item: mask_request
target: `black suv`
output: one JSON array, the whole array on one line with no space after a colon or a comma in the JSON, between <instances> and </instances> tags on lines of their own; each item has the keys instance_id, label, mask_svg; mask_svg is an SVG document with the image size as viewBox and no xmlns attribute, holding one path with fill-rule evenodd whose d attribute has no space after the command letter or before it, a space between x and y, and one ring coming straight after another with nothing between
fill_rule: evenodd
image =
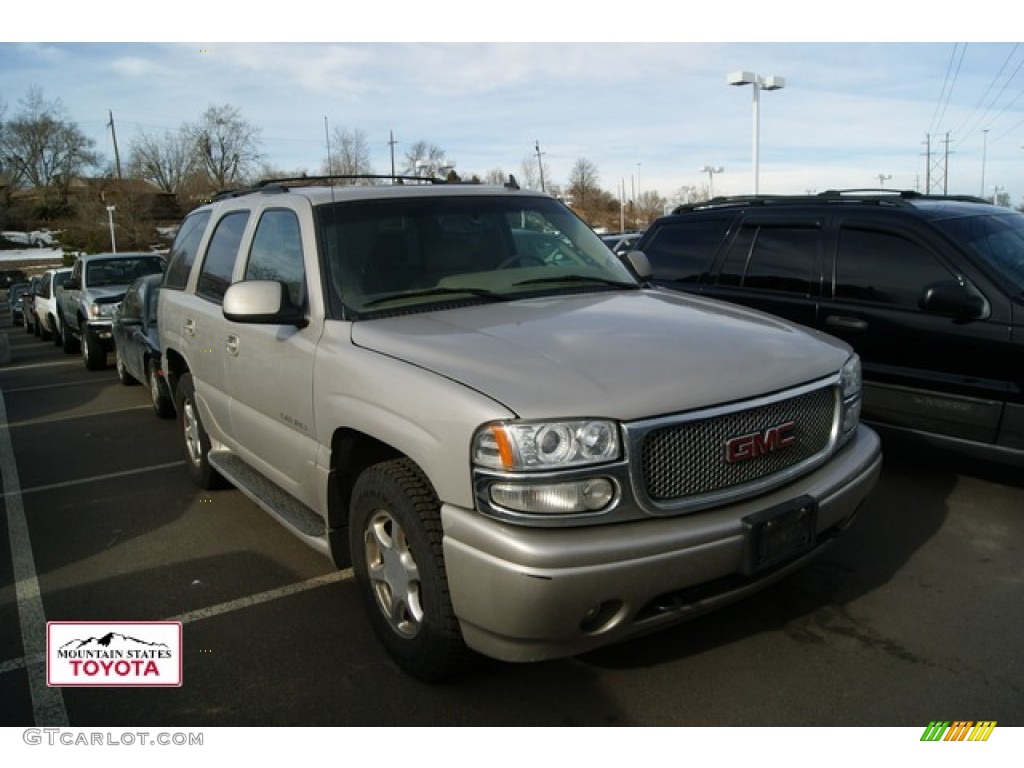
<instances>
[{"instance_id":1,"label":"black suv","mask_svg":"<svg viewBox=\"0 0 1024 768\"><path fill-rule=\"evenodd\" d=\"M864 366L864 420L982 456L1024 465L1024 215L971 197L942 197L891 191L829 191L818 195L723 198L679 207L653 224L637 246L649 258L657 285L759 308L844 339L859 352Z\"/></svg>"}]
</instances>

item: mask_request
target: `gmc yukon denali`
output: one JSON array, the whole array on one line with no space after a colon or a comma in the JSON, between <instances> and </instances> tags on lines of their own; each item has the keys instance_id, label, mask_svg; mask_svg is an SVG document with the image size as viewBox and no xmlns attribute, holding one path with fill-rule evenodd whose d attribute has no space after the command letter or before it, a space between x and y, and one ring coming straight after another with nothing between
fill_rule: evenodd
<instances>
[{"instance_id":1,"label":"gmc yukon denali","mask_svg":"<svg viewBox=\"0 0 1024 768\"><path fill-rule=\"evenodd\" d=\"M353 571L375 632L399 665L418 678L437 681L461 670L478 654L518 663L567 656L657 630L749 594L802 566L852 523L879 475L882 454L876 433L860 424L860 361L845 343L749 309L648 287L649 268L640 254L619 258L565 205L545 194L519 189L512 178L504 187L451 183L316 184L318 180L277 180L221 197L187 215L173 245L160 296L158 327L189 474L203 489L231 483L314 549Z\"/></svg>"}]
</instances>

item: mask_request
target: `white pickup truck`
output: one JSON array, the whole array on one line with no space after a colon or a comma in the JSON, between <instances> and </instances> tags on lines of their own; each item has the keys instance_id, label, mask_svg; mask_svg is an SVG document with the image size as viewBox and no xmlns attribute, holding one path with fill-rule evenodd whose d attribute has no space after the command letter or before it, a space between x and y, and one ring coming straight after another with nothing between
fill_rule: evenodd
<instances>
[{"instance_id":1,"label":"white pickup truck","mask_svg":"<svg viewBox=\"0 0 1024 768\"><path fill-rule=\"evenodd\" d=\"M215 200L186 216L171 252L159 305L160 337L189 472L204 489L231 482L316 551L353 568L375 631L400 666L421 679L436 680L460 671L476 652L518 663L570 655L659 629L749 594L799 568L852 523L880 473L881 455L877 435L860 424L860 362L846 344L755 311L649 287L642 253L619 258L564 204L546 195L515 187L423 183L323 186L281 180Z\"/></svg>"}]
</instances>

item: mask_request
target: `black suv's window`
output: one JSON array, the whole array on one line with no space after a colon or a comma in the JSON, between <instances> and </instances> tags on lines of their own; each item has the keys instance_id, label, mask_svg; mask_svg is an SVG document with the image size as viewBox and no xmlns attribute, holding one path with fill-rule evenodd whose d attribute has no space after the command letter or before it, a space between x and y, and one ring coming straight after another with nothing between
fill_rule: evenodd
<instances>
[{"instance_id":1,"label":"black suv's window","mask_svg":"<svg viewBox=\"0 0 1024 768\"><path fill-rule=\"evenodd\" d=\"M183 223L175 239L169 255L169 262L164 281L164 286L172 289L183 290L186 286L191 269L196 257L201 239L210 216L210 210L199 212L188 217Z\"/></svg>"},{"instance_id":2,"label":"black suv's window","mask_svg":"<svg viewBox=\"0 0 1024 768\"><path fill-rule=\"evenodd\" d=\"M1014 213L1002 213L998 215L961 217L936 221L936 226L980 258L981 262L998 273L998 278L1012 287L1012 291L1016 296L1024 295L1024 216Z\"/></svg>"},{"instance_id":3,"label":"black suv's window","mask_svg":"<svg viewBox=\"0 0 1024 768\"><path fill-rule=\"evenodd\" d=\"M719 275L719 284L771 291L810 295L815 274L815 256L821 232L814 224L792 226L756 225L743 227L731 244Z\"/></svg>"},{"instance_id":4,"label":"black suv's window","mask_svg":"<svg viewBox=\"0 0 1024 768\"><path fill-rule=\"evenodd\" d=\"M644 245L644 250L659 281L696 282L709 272L711 264L732 219L672 222L658 227Z\"/></svg>"},{"instance_id":5,"label":"black suv's window","mask_svg":"<svg viewBox=\"0 0 1024 768\"><path fill-rule=\"evenodd\" d=\"M304 269L300 225L295 214L288 210L270 210L263 213L256 228L244 277L247 280L270 280L283 282L287 286L290 300L295 306L301 306L304 298Z\"/></svg>"},{"instance_id":6,"label":"black suv's window","mask_svg":"<svg viewBox=\"0 0 1024 768\"><path fill-rule=\"evenodd\" d=\"M241 241L249 215L249 211L236 211L226 214L218 223L212 236L200 274L196 294L219 303L230 284Z\"/></svg>"},{"instance_id":7,"label":"black suv's window","mask_svg":"<svg viewBox=\"0 0 1024 768\"><path fill-rule=\"evenodd\" d=\"M924 247L905 237L893 233L848 227L840 229L835 271L835 297L842 299L877 302L913 309L917 308L923 289L931 283L954 278L953 274L947 269Z\"/></svg>"}]
</instances>

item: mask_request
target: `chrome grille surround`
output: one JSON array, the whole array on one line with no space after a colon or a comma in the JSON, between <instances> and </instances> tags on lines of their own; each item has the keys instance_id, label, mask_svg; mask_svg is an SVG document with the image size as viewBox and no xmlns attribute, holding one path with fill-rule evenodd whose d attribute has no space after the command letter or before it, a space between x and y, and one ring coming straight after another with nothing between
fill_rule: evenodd
<instances>
[{"instance_id":1,"label":"chrome grille surround","mask_svg":"<svg viewBox=\"0 0 1024 768\"><path fill-rule=\"evenodd\" d=\"M786 482L822 464L836 449L840 431L842 405L837 376L750 401L624 424L633 491L637 502L649 515L668 515L694 511L761 493ZM766 429L788 422L795 422L793 444L778 450L769 450L749 460L726 462L726 442L737 437L764 433Z\"/></svg>"}]
</instances>

